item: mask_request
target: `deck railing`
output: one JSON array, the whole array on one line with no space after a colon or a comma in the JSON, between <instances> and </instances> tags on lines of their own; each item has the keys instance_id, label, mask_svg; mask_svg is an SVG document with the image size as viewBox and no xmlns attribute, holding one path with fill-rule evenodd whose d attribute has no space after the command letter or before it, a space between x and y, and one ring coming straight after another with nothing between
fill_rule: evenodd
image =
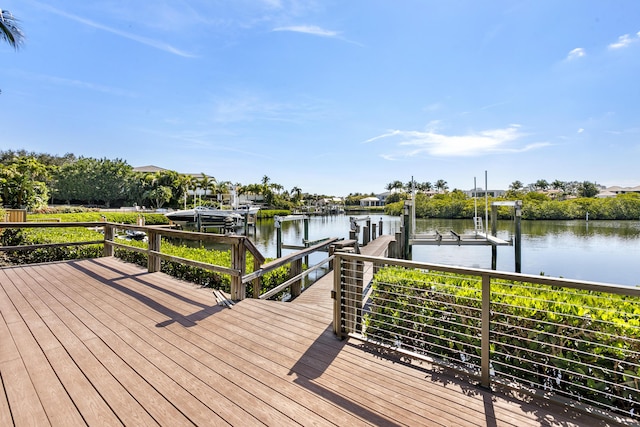
<instances>
[{"instance_id":1,"label":"deck railing","mask_svg":"<svg viewBox=\"0 0 640 427\"><path fill-rule=\"evenodd\" d=\"M455 267L336 252L334 261L335 333L342 337L351 335L407 356L428 360L466 373L485 387L504 386L570 403L607 416L614 414L636 420L640 420L640 288L478 269ZM375 272L376 276L370 284L364 283L363 277Z\"/></svg>"},{"instance_id":2,"label":"deck railing","mask_svg":"<svg viewBox=\"0 0 640 427\"><path fill-rule=\"evenodd\" d=\"M0 222L0 229L45 228L64 228L83 227L101 230L104 236L99 240L27 245L0 246L0 251L28 251L43 248L104 244L103 256L113 256L115 248L147 254L148 270L152 272L160 271L162 261L170 261L228 275L231 277L230 296L231 300L241 300L245 298L247 283L253 283L253 298L269 298L279 293L287 291L293 298L302 292L302 278L330 261L330 257L303 271L302 259L312 253L325 250L339 239L328 239L315 245L266 264L264 257L249 238L239 235L227 235L182 231L160 226L147 226L106 222ZM231 266L221 266L170 255L161 251L162 237L173 238L225 245L231 251ZM285 265L291 265L290 278L276 288L262 294L261 278L267 273ZM122 240L116 239L117 231L144 232L149 245L145 248L129 245ZM253 272L246 273L247 253L251 253L254 259Z\"/></svg>"}]
</instances>

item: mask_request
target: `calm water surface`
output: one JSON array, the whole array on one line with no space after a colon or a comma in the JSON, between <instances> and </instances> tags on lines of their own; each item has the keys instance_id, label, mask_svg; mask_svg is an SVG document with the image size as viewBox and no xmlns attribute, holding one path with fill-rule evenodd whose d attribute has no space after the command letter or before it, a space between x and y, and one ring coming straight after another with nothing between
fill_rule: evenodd
<instances>
[{"instance_id":1,"label":"calm water surface","mask_svg":"<svg viewBox=\"0 0 640 427\"><path fill-rule=\"evenodd\" d=\"M640 285L640 221L522 221L522 273L537 274L541 273L550 276L628 285ZM413 246L413 260L419 261L479 268L491 268L491 250L489 246ZM350 226L348 215L310 217L308 239L313 240L329 237L339 237L348 238ZM276 235L273 220L261 220L249 235L262 253L269 257L276 257ZM473 220L453 220L432 219L416 221L417 232L432 233L436 230L446 234L451 230L461 233L471 233L473 229ZM302 221L282 223L283 244L301 245L304 238L304 227ZM497 269L514 272L514 248L510 246L498 247ZM377 223L382 220L384 234L394 233L400 229L400 217L371 215L372 222ZM498 237L508 240L512 237L514 228L512 221L500 221L498 225ZM310 263L319 262L326 254L318 255ZM292 251L283 249L283 255Z\"/></svg>"}]
</instances>

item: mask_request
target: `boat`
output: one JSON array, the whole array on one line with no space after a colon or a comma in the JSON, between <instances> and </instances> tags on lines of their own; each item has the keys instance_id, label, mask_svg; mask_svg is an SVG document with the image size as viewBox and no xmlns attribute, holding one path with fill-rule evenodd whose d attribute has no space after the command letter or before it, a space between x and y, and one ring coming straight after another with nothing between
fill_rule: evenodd
<instances>
[{"instance_id":1,"label":"boat","mask_svg":"<svg viewBox=\"0 0 640 427\"><path fill-rule=\"evenodd\" d=\"M143 231L136 230L132 230L126 229L125 234L126 238L130 240L145 240L147 237L147 233Z\"/></svg>"},{"instance_id":2,"label":"boat","mask_svg":"<svg viewBox=\"0 0 640 427\"><path fill-rule=\"evenodd\" d=\"M211 224L219 225L228 228L242 226L245 213L251 214L252 209L248 208L244 209L221 209L199 206L192 209L180 210L166 213L165 216L171 221L179 225L195 224L199 223L204 225Z\"/></svg>"},{"instance_id":3,"label":"boat","mask_svg":"<svg viewBox=\"0 0 640 427\"><path fill-rule=\"evenodd\" d=\"M238 199L236 189L230 191L230 197L231 209L224 209L201 206L198 206L192 209L188 209L165 213L165 216L172 222L182 226L189 224L194 224L216 226L227 228L233 228L240 227L244 225L245 218L254 217L261 207L246 203L240 204Z\"/></svg>"},{"instance_id":4,"label":"boat","mask_svg":"<svg viewBox=\"0 0 640 427\"><path fill-rule=\"evenodd\" d=\"M259 206L249 205L239 205L234 211L242 215L245 214L253 215L257 214L260 209L260 207Z\"/></svg>"}]
</instances>

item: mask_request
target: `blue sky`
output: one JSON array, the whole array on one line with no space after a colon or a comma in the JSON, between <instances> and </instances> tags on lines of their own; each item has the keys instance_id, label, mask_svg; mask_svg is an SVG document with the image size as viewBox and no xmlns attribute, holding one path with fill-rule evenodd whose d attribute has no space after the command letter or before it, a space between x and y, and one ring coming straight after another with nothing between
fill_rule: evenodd
<instances>
[{"instance_id":1,"label":"blue sky","mask_svg":"<svg viewBox=\"0 0 640 427\"><path fill-rule=\"evenodd\" d=\"M450 188L471 189L475 176L483 187L486 169L490 188L507 188L515 179L527 184L537 180L594 181L602 185L640 185L640 2L636 0L603 1L581 0L480 1L472 0L352 0L348 1L248 0L1 0L0 7L19 17L27 40L19 52L0 44L0 127L0 149L25 149L30 151L125 160L133 166L155 165L183 172L212 174L217 180L246 184L260 182L264 175L287 189L299 186L304 192L342 196L355 192L380 192L393 180L447 181Z\"/></svg>"}]
</instances>

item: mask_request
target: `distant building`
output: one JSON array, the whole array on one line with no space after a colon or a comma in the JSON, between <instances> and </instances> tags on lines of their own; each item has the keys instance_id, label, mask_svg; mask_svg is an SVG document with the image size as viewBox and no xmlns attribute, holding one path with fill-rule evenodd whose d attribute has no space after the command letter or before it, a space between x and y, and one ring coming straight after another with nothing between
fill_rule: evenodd
<instances>
[{"instance_id":1,"label":"distant building","mask_svg":"<svg viewBox=\"0 0 640 427\"><path fill-rule=\"evenodd\" d=\"M360 206L362 207L381 206L384 204L383 203L378 197L374 196L369 196L371 197L367 197L360 199Z\"/></svg>"},{"instance_id":2,"label":"distant building","mask_svg":"<svg viewBox=\"0 0 640 427\"><path fill-rule=\"evenodd\" d=\"M152 165L148 165L146 166L134 167L133 170L134 172L151 173L161 172L168 171L168 169L167 169Z\"/></svg>"},{"instance_id":3,"label":"distant building","mask_svg":"<svg viewBox=\"0 0 640 427\"><path fill-rule=\"evenodd\" d=\"M640 185L633 187L626 187L614 186L606 188L599 193L596 197L600 198L615 197L620 194L624 194L633 193L640 194Z\"/></svg>"},{"instance_id":4,"label":"distant building","mask_svg":"<svg viewBox=\"0 0 640 427\"><path fill-rule=\"evenodd\" d=\"M476 188L478 189L472 189L464 193L469 197L474 197L484 198L485 196L485 190L480 188ZM486 193L489 197L503 197L506 192L506 190L487 190Z\"/></svg>"}]
</instances>

